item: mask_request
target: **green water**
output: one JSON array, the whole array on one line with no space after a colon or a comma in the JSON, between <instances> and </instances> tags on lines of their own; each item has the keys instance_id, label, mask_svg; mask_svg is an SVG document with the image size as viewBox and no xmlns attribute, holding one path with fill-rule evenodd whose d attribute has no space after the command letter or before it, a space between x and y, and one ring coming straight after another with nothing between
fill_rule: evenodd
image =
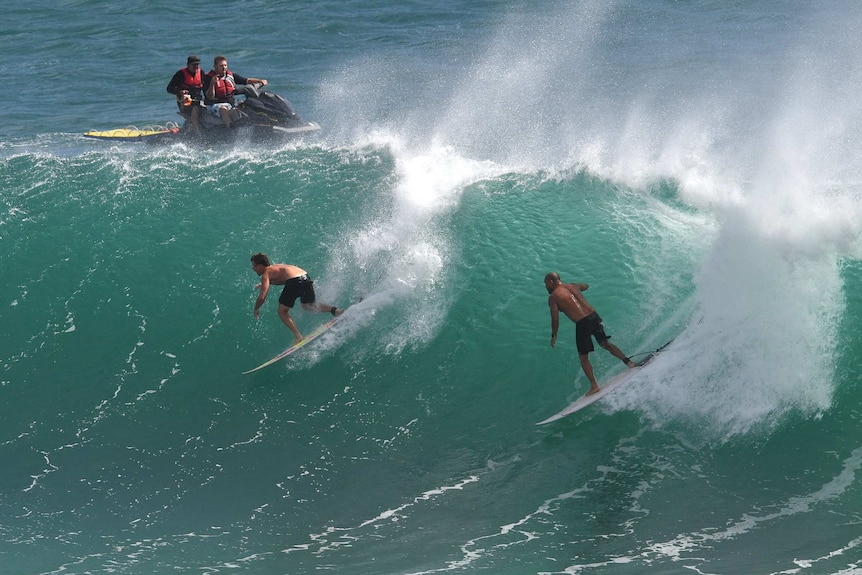
<instances>
[{"instance_id":1,"label":"green water","mask_svg":"<svg viewBox=\"0 0 862 575\"><path fill-rule=\"evenodd\" d=\"M0 128L0 395L0 565L14 574L344 573L858 573L860 566L859 469L860 280L856 71L858 6L758 3L559 3L536 5L488 1L456 6L450 2L323 2L115 6L100 2L10 5L0 31L8 78L38 78L40 97L18 85L6 94L11 112ZM163 86L189 53L227 53L236 73L264 77L324 130L320 137L267 148L242 144L210 149L105 144L80 137L88 129L170 120L175 109ZM552 350L544 276L549 270L591 286L587 293L619 348L634 356L675 338L672 347L627 385L587 410L549 426L535 425L587 391L569 323ZM257 281L248 257L258 251L310 271L320 300L349 308L337 325L302 352L253 375L240 375L292 343L271 295L258 321L252 316ZM623 368L601 349L590 356L601 381ZM296 309L299 328L308 333L327 318ZM103 87L119 73L123 89Z\"/></svg>"}]
</instances>

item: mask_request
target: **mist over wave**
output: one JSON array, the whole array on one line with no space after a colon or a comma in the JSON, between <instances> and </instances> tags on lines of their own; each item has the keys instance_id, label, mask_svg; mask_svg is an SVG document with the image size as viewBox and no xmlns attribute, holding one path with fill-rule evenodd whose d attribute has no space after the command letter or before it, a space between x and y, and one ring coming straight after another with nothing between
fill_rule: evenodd
<instances>
[{"instance_id":1,"label":"mist over wave","mask_svg":"<svg viewBox=\"0 0 862 575\"><path fill-rule=\"evenodd\" d=\"M16 573L308 573L324 570L357 573L620 573L691 570L701 573L844 573L860 568L858 393L862 267L859 263L859 117L854 105L860 8L852 3L672 2L307 2L150 4L129 10L95 4L85 12L58 4L36 33L7 38L13 70L35 70L32 54L44 55L45 75L93 98L80 107L59 90L45 96L64 110L55 121L14 114L0 130L19 131L0 143L0 240L4 241L0 310L2 496L0 500L0 565ZM113 92L92 94L92 80L145 58L169 76L192 45L208 58L215 42L241 73L264 74L324 128L322 136L272 148L115 145L81 139L84 119L113 124L132 114ZM535 425L587 390L568 321L551 349L543 275L552 270L584 283L616 344L638 358L673 338L670 348L613 395L551 426ZM309 270L319 299L348 309L342 321L304 351L251 376L240 375L293 341L276 314L277 289L254 320L255 283L247 258L258 251ZM174 114L161 79L130 77L136 115ZM196 19L155 49L143 30L161 30L180 10ZM590 356L602 382L625 368L600 349ZM294 309L301 330L311 330L329 317ZM25 31L35 8L9 10L12 28ZM16 109L28 109L31 94L11 92ZM45 34L65 38L43 46Z\"/></svg>"},{"instance_id":2,"label":"mist over wave","mask_svg":"<svg viewBox=\"0 0 862 575\"><path fill-rule=\"evenodd\" d=\"M715 9L695 35L685 27L683 9L668 4L648 13L626 2L553 3L543 14L510 11L472 60L441 52L456 63L444 73L425 62L359 61L341 76L330 77L321 91L325 109L343 106L343 86L358 87L358 96L342 113L362 117L368 144L387 147L399 168L392 194L422 199L402 204L419 213L421 204L458 204L458 188L505 172L561 174L580 169L648 196L669 180L680 198L704 216L688 230L690 243L701 246L700 236L712 238L696 270L688 326L680 333L652 390L651 415L658 421L673 416L711 422L718 437L743 434L796 409L812 415L830 407L834 384L834 342L843 304L840 258L858 255L862 204L858 200L860 111L853 103L862 75L852 54L862 47L854 31L862 19L859 8L851 4L771 19L772 47L726 43L731 22L755 34L771 9L757 4ZM404 100L374 97L374 93L391 93L419 68L427 72L424 89ZM688 212L669 213L662 225L683 228L691 223ZM745 12L748 20L727 18L730 10ZM446 254L442 253L437 266L445 268Z\"/></svg>"}]
</instances>

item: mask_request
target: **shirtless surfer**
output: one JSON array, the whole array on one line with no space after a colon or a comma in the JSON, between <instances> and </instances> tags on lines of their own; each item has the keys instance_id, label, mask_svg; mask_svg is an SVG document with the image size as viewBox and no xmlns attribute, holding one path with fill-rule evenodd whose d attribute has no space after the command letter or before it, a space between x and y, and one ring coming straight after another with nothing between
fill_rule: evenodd
<instances>
[{"instance_id":1,"label":"shirtless surfer","mask_svg":"<svg viewBox=\"0 0 862 575\"><path fill-rule=\"evenodd\" d=\"M325 304L317 303L312 281L305 270L293 265L283 264L271 264L268 257L262 253L258 253L251 256L251 263L253 269L261 279L261 283L256 286L260 293L255 303L254 310L254 317L260 319L259 310L267 297L270 285L283 285L284 287L279 298L278 314L282 321L293 333L295 337L295 344L304 339L290 315L290 311L298 296L304 310L312 312L328 312L335 316L341 315L344 310Z\"/></svg>"},{"instance_id":2,"label":"shirtless surfer","mask_svg":"<svg viewBox=\"0 0 862 575\"><path fill-rule=\"evenodd\" d=\"M599 345L621 360L631 369L636 366L618 347L608 341L610 337L604 333L602 320L585 298L582 292L587 290L589 286L585 283L563 284L557 272L549 272L543 280L549 294L548 303L551 314L551 325L552 329L551 346L555 346L559 324L559 314L560 310L576 324L576 342L581 365L592 386L586 395L597 393L600 389L595 378L588 354L595 349L592 340L594 336Z\"/></svg>"}]
</instances>

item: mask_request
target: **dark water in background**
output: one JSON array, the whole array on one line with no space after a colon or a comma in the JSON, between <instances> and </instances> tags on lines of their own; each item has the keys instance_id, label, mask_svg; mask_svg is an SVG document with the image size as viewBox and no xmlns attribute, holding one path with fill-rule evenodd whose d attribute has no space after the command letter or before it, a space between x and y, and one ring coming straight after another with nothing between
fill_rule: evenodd
<instances>
[{"instance_id":1,"label":"dark water in background","mask_svg":"<svg viewBox=\"0 0 862 575\"><path fill-rule=\"evenodd\" d=\"M862 559L859 422L860 220L859 8L855 3L741 2L377 2L14 3L6 8L0 31L8 113L0 126L0 395L0 564L4 573L476 573L861 573ZM322 136L269 149L243 145L210 150L109 144L80 138L86 129L162 123L176 119L165 84L192 51L206 63L222 52L239 74L263 77L324 129ZM626 353L646 352L675 336L674 346L632 383L589 410L547 427L534 426L586 390L568 325L552 351L543 275L550 270L592 286L587 294ZM352 307L335 329L302 353L250 377L239 374L284 348L291 338L268 301L258 322L252 316L256 280L247 258L257 250L310 270L321 300ZM600 378L618 372L620 364L603 351L591 356ZM308 332L324 318L296 311L299 327Z\"/></svg>"}]
</instances>

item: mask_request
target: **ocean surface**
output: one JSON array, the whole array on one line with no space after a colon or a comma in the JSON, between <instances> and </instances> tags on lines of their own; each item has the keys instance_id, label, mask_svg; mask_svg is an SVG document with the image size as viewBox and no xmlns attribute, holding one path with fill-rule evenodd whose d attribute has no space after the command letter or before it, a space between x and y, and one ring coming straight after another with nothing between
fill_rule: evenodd
<instances>
[{"instance_id":1,"label":"ocean surface","mask_svg":"<svg viewBox=\"0 0 862 575\"><path fill-rule=\"evenodd\" d=\"M102 0L9 0L0 21L0 68L6 80L0 150L0 575L574 574L862 574L862 116L862 4L855 1L260 0L115 3ZM162 124L180 119L165 85L191 52L202 56L204 71L222 53L238 74L262 78L323 129L319 135L268 146L249 141L209 148L98 141L81 137L86 130ZM636 358L673 339L667 351L608 398L551 425L536 426L589 389L575 350L574 326L564 318L554 349L543 277L549 270L590 286L587 294L619 348ZM319 300L348 308L340 323L300 353L252 375L241 375L293 342L276 313L277 287L254 320L257 278L248 260L255 251L304 268L313 276ZM601 382L625 368L601 348L590 356ZM296 308L292 315L307 334L328 318Z\"/></svg>"}]
</instances>

